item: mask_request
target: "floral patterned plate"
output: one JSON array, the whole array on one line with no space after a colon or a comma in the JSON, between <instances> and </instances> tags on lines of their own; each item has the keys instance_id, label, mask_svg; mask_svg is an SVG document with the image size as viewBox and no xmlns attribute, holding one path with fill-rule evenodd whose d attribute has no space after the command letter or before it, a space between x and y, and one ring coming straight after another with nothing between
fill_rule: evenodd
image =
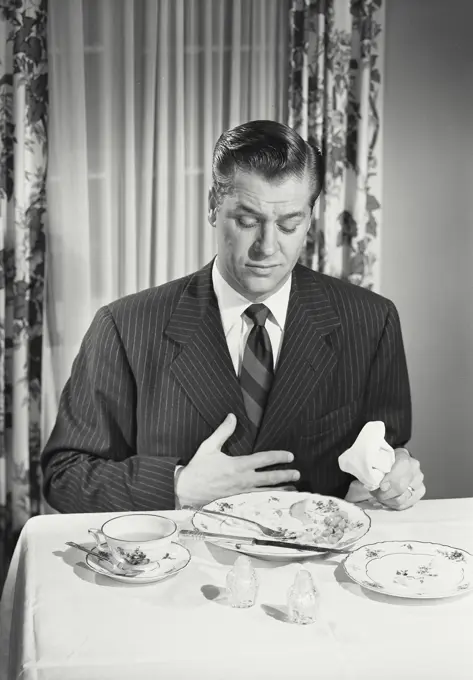
<instances>
[{"instance_id":1,"label":"floral patterned plate","mask_svg":"<svg viewBox=\"0 0 473 680\"><path fill-rule=\"evenodd\" d=\"M443 598L461 594L473 589L473 555L461 549L439 544L417 541L391 541L362 546L345 558L343 565L348 576L361 586L380 593L405 598Z\"/></svg>"},{"instance_id":2,"label":"floral patterned plate","mask_svg":"<svg viewBox=\"0 0 473 680\"><path fill-rule=\"evenodd\" d=\"M370 525L370 519L363 509L340 499L306 492L288 491L263 491L240 494L216 500L208 504L202 508L235 515L256 521L265 526L286 533L285 539L326 548L329 552L330 547L342 548L353 544L368 532ZM209 538L210 542L226 548L262 558L288 560L319 556L323 553L245 544ZM237 536L263 536L258 528L241 521L200 514L195 514L192 521L197 530L230 534ZM343 529L337 530L333 525L337 518L343 518Z\"/></svg>"},{"instance_id":3,"label":"floral patterned plate","mask_svg":"<svg viewBox=\"0 0 473 680\"><path fill-rule=\"evenodd\" d=\"M178 543L172 542L169 547L168 553L160 560L155 568L136 575L132 577L118 574L112 572L104 566L104 562L99 562L98 556L92 554L86 555L86 562L89 567L98 574L103 575L115 580L134 585L154 583L174 575L186 567L191 558L191 554L187 548ZM101 551L107 551L107 546L104 542L100 547Z\"/></svg>"}]
</instances>

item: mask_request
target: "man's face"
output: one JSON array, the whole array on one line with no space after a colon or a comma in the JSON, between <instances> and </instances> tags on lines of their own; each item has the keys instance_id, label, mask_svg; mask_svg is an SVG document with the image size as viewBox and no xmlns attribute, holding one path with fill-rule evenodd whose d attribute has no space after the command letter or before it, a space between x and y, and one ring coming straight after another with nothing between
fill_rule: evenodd
<instances>
[{"instance_id":1,"label":"man's face","mask_svg":"<svg viewBox=\"0 0 473 680\"><path fill-rule=\"evenodd\" d=\"M302 180L292 176L281 181L269 182L256 173L245 173L238 171L234 177L233 191L223 198L218 209L210 199L209 222L217 229L218 268L223 277L233 288L252 301L262 301L281 288L290 275L300 255L310 223L311 211L310 207L311 187L309 178L305 176Z\"/></svg>"}]
</instances>

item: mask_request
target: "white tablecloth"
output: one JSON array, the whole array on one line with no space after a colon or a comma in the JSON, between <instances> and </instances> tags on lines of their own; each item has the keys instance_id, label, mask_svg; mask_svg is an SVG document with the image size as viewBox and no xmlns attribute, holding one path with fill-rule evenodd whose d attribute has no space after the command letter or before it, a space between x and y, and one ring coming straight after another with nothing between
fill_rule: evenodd
<instances>
[{"instance_id":1,"label":"white tablecloth","mask_svg":"<svg viewBox=\"0 0 473 680\"><path fill-rule=\"evenodd\" d=\"M131 678L172 680L295 679L369 679L430 678L473 679L473 593L446 600L427 601L392 598L364 590L349 580L340 565L341 558L304 560L321 591L321 617L317 624L299 627L282 621L287 592L301 563L274 563L253 559L261 584L257 605L247 610L232 610L219 595L237 554L205 543L186 541L193 555L191 562L178 576L155 584L136 586L119 583L98 575L87 568L81 554L65 545L65 540L91 544L87 528L100 526L110 515L51 515L32 518L23 530L13 558L0 606L0 680L127 680ZM427 540L460 547L473 552L473 499L424 501L402 513L371 509L372 527L362 544L385 540ZM166 514L185 524L190 514L180 511Z\"/></svg>"}]
</instances>

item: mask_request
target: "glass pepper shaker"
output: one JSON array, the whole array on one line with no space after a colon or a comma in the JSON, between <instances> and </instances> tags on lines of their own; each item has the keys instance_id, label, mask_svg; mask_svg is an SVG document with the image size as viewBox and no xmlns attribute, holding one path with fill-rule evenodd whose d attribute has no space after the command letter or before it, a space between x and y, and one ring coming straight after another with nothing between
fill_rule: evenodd
<instances>
[{"instance_id":1,"label":"glass pepper shaker","mask_svg":"<svg viewBox=\"0 0 473 680\"><path fill-rule=\"evenodd\" d=\"M258 589L258 581L256 573L249 558L244 555L240 555L236 560L233 567L229 572L227 576L227 586L229 594L229 599L232 607L245 608L254 606Z\"/></svg>"},{"instance_id":2,"label":"glass pepper shaker","mask_svg":"<svg viewBox=\"0 0 473 680\"><path fill-rule=\"evenodd\" d=\"M294 582L288 593L288 606L289 620L294 623L303 625L313 623L317 620L319 604L319 596L314 585L310 572L306 570L301 570L296 574Z\"/></svg>"}]
</instances>

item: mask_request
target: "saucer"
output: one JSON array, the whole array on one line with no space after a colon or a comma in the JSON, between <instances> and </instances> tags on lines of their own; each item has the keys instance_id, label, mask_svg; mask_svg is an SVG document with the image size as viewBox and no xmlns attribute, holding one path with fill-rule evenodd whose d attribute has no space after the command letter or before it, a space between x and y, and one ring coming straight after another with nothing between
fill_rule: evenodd
<instances>
[{"instance_id":1,"label":"saucer","mask_svg":"<svg viewBox=\"0 0 473 680\"><path fill-rule=\"evenodd\" d=\"M172 542L167 553L153 568L133 576L129 575L120 575L108 569L103 561L95 553L98 549L94 547L94 553L86 555L86 562L90 569L99 574L115 580L130 584L145 584L157 582L172 576L176 574L187 566L191 559L191 555L188 549L180 544ZM106 544L102 544L100 550L106 550Z\"/></svg>"},{"instance_id":2,"label":"saucer","mask_svg":"<svg viewBox=\"0 0 473 680\"><path fill-rule=\"evenodd\" d=\"M468 592L473 590L473 555L462 549L440 544L418 541L386 541L369 545L365 545L352 552L343 562L343 567L352 580L365 588L387 595L404 598L427 599L445 598Z\"/></svg>"}]
</instances>

